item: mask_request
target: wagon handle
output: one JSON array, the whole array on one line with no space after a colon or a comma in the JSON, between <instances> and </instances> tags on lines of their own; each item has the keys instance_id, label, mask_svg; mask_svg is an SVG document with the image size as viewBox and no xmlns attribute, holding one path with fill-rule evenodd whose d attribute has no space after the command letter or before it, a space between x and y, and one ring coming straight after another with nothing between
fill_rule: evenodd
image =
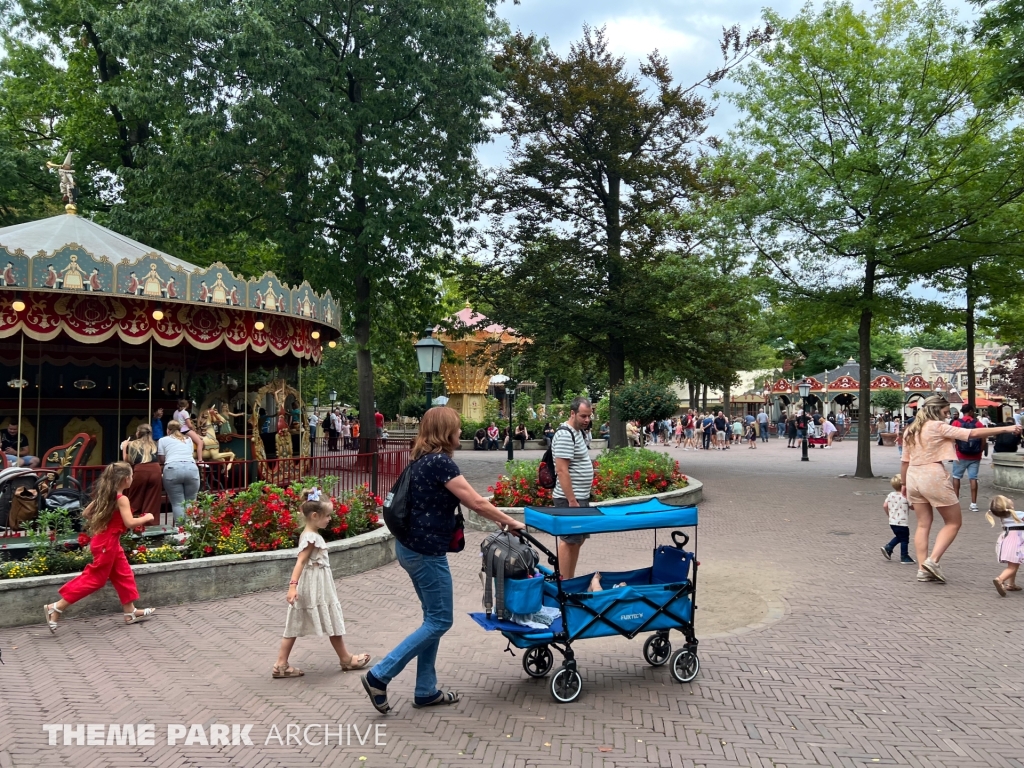
<instances>
[{"instance_id":1,"label":"wagon handle","mask_svg":"<svg viewBox=\"0 0 1024 768\"><path fill-rule=\"evenodd\" d=\"M684 532L676 530L672 532L671 537L677 549L683 549L688 543L690 539L689 535ZM682 537L683 541L680 542L677 537Z\"/></svg>"},{"instance_id":2,"label":"wagon handle","mask_svg":"<svg viewBox=\"0 0 1024 768\"><path fill-rule=\"evenodd\" d=\"M518 530L511 533L521 539L522 542L524 539L543 552L548 556L550 564L555 565L556 561L556 556L538 540L524 530Z\"/></svg>"}]
</instances>

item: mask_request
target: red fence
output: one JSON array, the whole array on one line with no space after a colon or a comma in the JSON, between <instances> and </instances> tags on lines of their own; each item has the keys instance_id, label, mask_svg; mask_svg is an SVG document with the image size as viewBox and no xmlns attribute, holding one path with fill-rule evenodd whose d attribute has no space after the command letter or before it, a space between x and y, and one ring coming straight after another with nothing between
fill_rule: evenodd
<instances>
[{"instance_id":1,"label":"red fence","mask_svg":"<svg viewBox=\"0 0 1024 768\"><path fill-rule=\"evenodd\" d=\"M365 484L375 493L383 497L387 494L408 462L410 449L408 443L395 441L375 453L359 453L346 451L330 452L309 457L259 460L237 460L233 462L199 462L202 490L225 491L240 489L260 480L280 485L287 485L303 478L336 478L332 485L323 489L335 496ZM74 475L86 492L90 492L104 466L85 466L74 469Z\"/></svg>"}]
</instances>

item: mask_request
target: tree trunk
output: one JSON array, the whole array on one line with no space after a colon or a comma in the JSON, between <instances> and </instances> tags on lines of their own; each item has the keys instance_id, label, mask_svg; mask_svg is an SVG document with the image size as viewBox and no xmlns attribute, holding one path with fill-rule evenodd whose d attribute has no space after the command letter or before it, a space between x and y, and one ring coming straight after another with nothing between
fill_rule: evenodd
<instances>
[{"instance_id":1,"label":"tree trunk","mask_svg":"<svg viewBox=\"0 0 1024 768\"><path fill-rule=\"evenodd\" d=\"M610 385L612 389L624 383L625 373L625 358L624 345L621 339L613 336L609 338L609 352L607 359ZM627 443L625 423L614 406L610 410L609 426L610 430L609 448L624 447Z\"/></svg>"},{"instance_id":2,"label":"tree trunk","mask_svg":"<svg viewBox=\"0 0 1024 768\"><path fill-rule=\"evenodd\" d=\"M550 374L545 374L545 399L544 401L545 407L546 414L550 409L552 402L552 386Z\"/></svg>"},{"instance_id":3,"label":"tree trunk","mask_svg":"<svg viewBox=\"0 0 1024 768\"><path fill-rule=\"evenodd\" d=\"M722 404L724 413L727 419L731 422L732 415L730 405L730 387L728 384L723 387L723 400Z\"/></svg>"},{"instance_id":4,"label":"tree trunk","mask_svg":"<svg viewBox=\"0 0 1024 768\"><path fill-rule=\"evenodd\" d=\"M356 345L357 376L359 400L360 453L374 452L377 446L374 400L374 379L370 347L371 315L371 283L369 277L361 273L356 276L354 283L356 298L356 305L354 311L354 338Z\"/></svg>"},{"instance_id":5,"label":"tree trunk","mask_svg":"<svg viewBox=\"0 0 1024 768\"><path fill-rule=\"evenodd\" d=\"M688 387L689 401L688 409L692 410L696 408L698 403L698 399L697 395L698 387L694 381L688 379L687 383Z\"/></svg>"},{"instance_id":6,"label":"tree trunk","mask_svg":"<svg viewBox=\"0 0 1024 768\"><path fill-rule=\"evenodd\" d=\"M707 414L708 404L708 384L703 384L702 411Z\"/></svg>"},{"instance_id":7,"label":"tree trunk","mask_svg":"<svg viewBox=\"0 0 1024 768\"><path fill-rule=\"evenodd\" d=\"M976 299L973 281L973 266L967 265L966 270L965 288L966 292L966 363L968 384L967 385L968 392L967 401L971 406L976 406L977 393L976 388L975 339L975 305Z\"/></svg>"},{"instance_id":8,"label":"tree trunk","mask_svg":"<svg viewBox=\"0 0 1024 768\"><path fill-rule=\"evenodd\" d=\"M608 192L604 210L608 249L608 284L611 295L616 301L622 292L623 280L621 262L620 179L609 175L608 180ZM617 332L617 319L613 310L610 318L607 360L609 372L609 385L612 390L625 382L625 342L621 334ZM614 406L610 409L609 436L609 448L627 447L625 423Z\"/></svg>"},{"instance_id":9,"label":"tree trunk","mask_svg":"<svg viewBox=\"0 0 1024 768\"><path fill-rule=\"evenodd\" d=\"M876 264L873 260L866 263L862 307L858 333L859 337L859 418L856 471L855 476L861 478L873 478L871 464L870 401L871 353L871 332L873 317L871 306L875 279Z\"/></svg>"}]
</instances>

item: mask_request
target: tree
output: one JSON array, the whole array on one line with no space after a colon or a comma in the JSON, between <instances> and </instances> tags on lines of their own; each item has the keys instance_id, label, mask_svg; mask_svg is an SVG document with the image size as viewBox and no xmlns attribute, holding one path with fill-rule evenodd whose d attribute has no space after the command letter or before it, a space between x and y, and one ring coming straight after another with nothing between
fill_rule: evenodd
<instances>
[{"instance_id":1,"label":"tree","mask_svg":"<svg viewBox=\"0 0 1024 768\"><path fill-rule=\"evenodd\" d=\"M724 214L738 219L749 243L780 278L788 294L858 318L859 402L868 404L873 329L876 318L897 322L913 318L915 308L904 291L912 280L935 271L934 252L961 232L988 219L1024 193L1024 163L1018 129L1010 123L1015 103L989 108L977 102L991 64L940 4L880 0L871 14L857 13L850 2L827 2L820 11L807 7L789 22L768 11L765 20L780 30L777 43L760 49L757 60L736 74L742 90L731 97L744 114L726 158L742 193ZM859 430L856 476L871 477L869 432ZM808 273L829 276L824 282L804 276Z\"/></svg>"},{"instance_id":2,"label":"tree","mask_svg":"<svg viewBox=\"0 0 1024 768\"><path fill-rule=\"evenodd\" d=\"M625 61L610 53L604 31L585 27L582 39L572 45L566 58L553 53L545 42L519 33L510 38L496 60L507 81L507 101L501 110L502 130L511 140L510 164L495 175L490 186L490 262L467 271L467 291L490 308L492 318L523 333L541 346L569 338L579 358L598 357L604 362L610 387L625 382L627 361L637 368L652 369L682 350L675 342L684 330L670 327L661 313L662 298L675 287L660 267L678 239L673 219L695 187L700 139L711 112L704 100L674 82L666 60L655 52L640 64L639 76L628 73ZM735 28L726 34L726 67L738 61L761 37L759 32L743 41ZM612 413L610 445L625 445L625 424ZM705 82L720 80L722 71L710 75Z\"/></svg>"},{"instance_id":3,"label":"tree","mask_svg":"<svg viewBox=\"0 0 1024 768\"><path fill-rule=\"evenodd\" d=\"M675 391L665 383L654 379L639 379L612 389L611 408L618 413L621 418L628 421L636 420L644 424L656 420L660 421L673 415L678 410L679 402Z\"/></svg>"},{"instance_id":4,"label":"tree","mask_svg":"<svg viewBox=\"0 0 1024 768\"><path fill-rule=\"evenodd\" d=\"M885 389L873 393L871 397L871 403L889 412L902 414L904 403L904 396L902 391L897 389Z\"/></svg>"}]
</instances>

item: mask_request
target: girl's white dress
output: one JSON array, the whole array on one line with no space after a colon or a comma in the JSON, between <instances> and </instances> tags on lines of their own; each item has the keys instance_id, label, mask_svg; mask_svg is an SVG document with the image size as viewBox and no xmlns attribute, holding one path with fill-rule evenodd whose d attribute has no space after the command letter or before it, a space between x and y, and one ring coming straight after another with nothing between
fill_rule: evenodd
<instances>
[{"instance_id":1,"label":"girl's white dress","mask_svg":"<svg viewBox=\"0 0 1024 768\"><path fill-rule=\"evenodd\" d=\"M300 553L312 542L313 551L298 581L296 602L289 606L283 636L287 638L313 635L339 636L345 634L344 619L330 567L329 556L326 543L321 535L304 531L301 535L298 544Z\"/></svg>"}]
</instances>

